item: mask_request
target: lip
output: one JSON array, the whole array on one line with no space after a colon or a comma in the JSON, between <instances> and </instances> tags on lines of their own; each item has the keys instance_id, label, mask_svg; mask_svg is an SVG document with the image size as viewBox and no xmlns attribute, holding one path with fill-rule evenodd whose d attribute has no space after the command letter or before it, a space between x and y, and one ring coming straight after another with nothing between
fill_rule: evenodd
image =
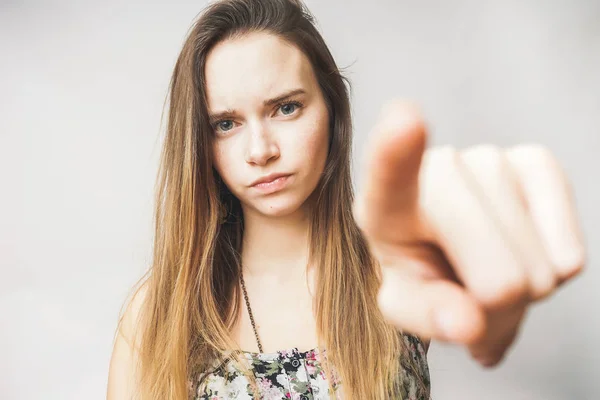
<instances>
[{"instance_id":1,"label":"lip","mask_svg":"<svg viewBox=\"0 0 600 400\"><path fill-rule=\"evenodd\" d=\"M282 189L288 182L291 174L274 173L261 178L254 182L251 187L260 191L264 193L271 193Z\"/></svg>"}]
</instances>

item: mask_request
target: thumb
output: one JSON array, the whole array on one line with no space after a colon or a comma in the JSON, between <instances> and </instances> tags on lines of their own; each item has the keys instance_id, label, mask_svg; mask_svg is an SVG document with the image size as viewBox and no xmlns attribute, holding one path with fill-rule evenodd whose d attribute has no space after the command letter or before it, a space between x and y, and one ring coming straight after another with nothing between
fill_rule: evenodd
<instances>
[{"instance_id":1,"label":"thumb","mask_svg":"<svg viewBox=\"0 0 600 400\"><path fill-rule=\"evenodd\" d=\"M485 315L478 303L461 287L456 283L449 280L435 279L425 279L402 268L384 268L382 269L383 277L382 284L378 296L378 305L383 315L389 323L404 331L414 334L420 337L456 343L469 344L475 343L483 337L486 328ZM407 259L405 264L420 263L417 259Z\"/></svg>"},{"instance_id":2,"label":"thumb","mask_svg":"<svg viewBox=\"0 0 600 400\"><path fill-rule=\"evenodd\" d=\"M395 242L416 241L415 235L419 230L420 223L418 213L418 181L421 162L426 146L426 130L424 121L415 106L403 101L394 101L384 107L378 122L372 131L364 156L365 170L362 188L354 205L354 214L356 221L367 237Z\"/></svg>"}]
</instances>

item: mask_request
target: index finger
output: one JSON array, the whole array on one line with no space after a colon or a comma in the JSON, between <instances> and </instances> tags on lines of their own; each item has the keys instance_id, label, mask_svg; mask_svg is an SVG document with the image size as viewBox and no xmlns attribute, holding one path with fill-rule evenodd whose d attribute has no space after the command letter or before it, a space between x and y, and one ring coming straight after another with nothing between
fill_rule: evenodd
<instances>
[{"instance_id":1,"label":"index finger","mask_svg":"<svg viewBox=\"0 0 600 400\"><path fill-rule=\"evenodd\" d=\"M365 154L365 176L362 191L355 204L354 211L358 224L367 236L389 242L413 242L420 223L418 213L419 171L427 140L425 124L416 107L404 102L396 101L386 106L378 123L372 131L372 137Z\"/></svg>"}]
</instances>

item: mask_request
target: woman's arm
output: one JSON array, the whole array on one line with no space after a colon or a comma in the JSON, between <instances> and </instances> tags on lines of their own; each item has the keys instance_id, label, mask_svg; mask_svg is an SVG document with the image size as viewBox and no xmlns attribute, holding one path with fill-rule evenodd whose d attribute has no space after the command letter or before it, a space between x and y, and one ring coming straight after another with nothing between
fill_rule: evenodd
<instances>
[{"instance_id":1,"label":"woman's arm","mask_svg":"<svg viewBox=\"0 0 600 400\"><path fill-rule=\"evenodd\" d=\"M122 322L118 330L115 340L109 368L107 392L107 400L128 400L132 399L137 389L136 384L137 380L135 375L138 358L138 353L136 343L138 343L140 331L136 328L140 310L145 294L146 287L143 285L133 298L127 308L123 316Z\"/></svg>"}]
</instances>

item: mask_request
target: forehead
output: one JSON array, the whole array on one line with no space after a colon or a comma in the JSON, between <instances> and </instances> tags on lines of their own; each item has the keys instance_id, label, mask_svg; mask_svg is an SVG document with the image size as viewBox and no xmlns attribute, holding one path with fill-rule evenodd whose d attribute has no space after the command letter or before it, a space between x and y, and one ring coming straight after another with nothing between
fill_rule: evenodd
<instances>
[{"instance_id":1,"label":"forehead","mask_svg":"<svg viewBox=\"0 0 600 400\"><path fill-rule=\"evenodd\" d=\"M223 108L241 108L249 102L262 102L266 99L275 97L285 91L299 88L303 88L308 91L315 86L315 80L310 63L306 57L298 48L281 38L272 34L260 32L247 34L237 38L227 40L219 43L208 54L205 67L205 78L209 109L213 110Z\"/></svg>"}]
</instances>

